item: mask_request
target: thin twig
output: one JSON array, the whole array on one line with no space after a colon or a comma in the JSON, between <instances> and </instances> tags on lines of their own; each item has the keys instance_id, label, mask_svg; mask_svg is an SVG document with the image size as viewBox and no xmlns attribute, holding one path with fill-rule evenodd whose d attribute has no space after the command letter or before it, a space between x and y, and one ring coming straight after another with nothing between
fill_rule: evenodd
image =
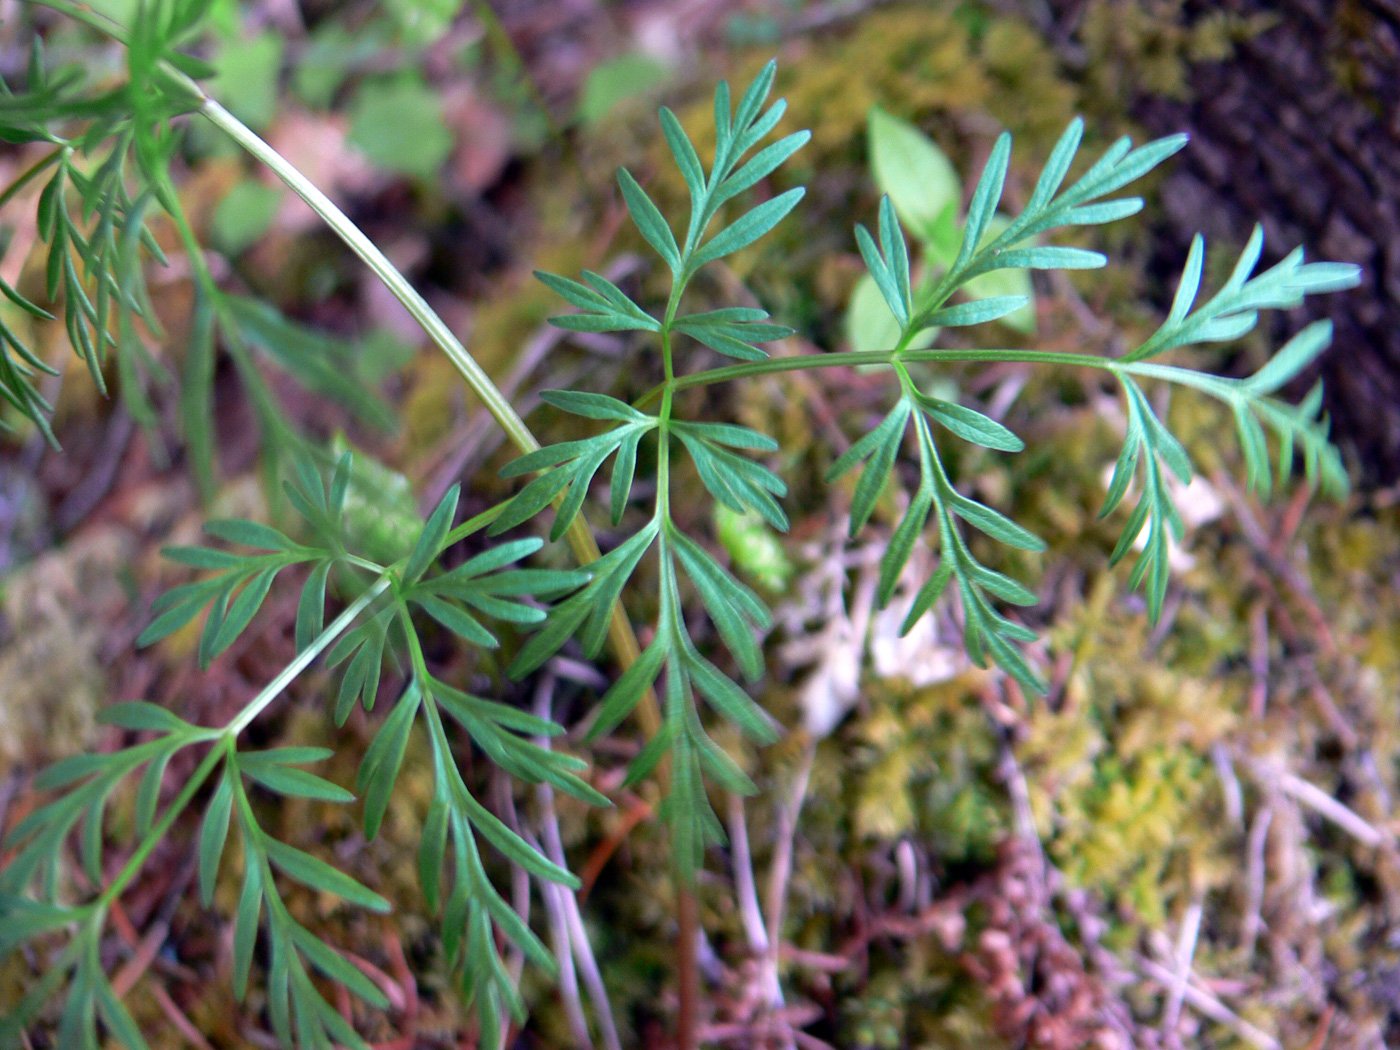
<instances>
[{"instance_id":1,"label":"thin twig","mask_svg":"<svg viewBox=\"0 0 1400 1050\"><path fill-rule=\"evenodd\" d=\"M1241 928L1241 950L1242 960L1246 965L1253 956L1262 925L1262 910L1266 881L1266 848L1274 811L1274 801L1271 797L1257 815L1251 825L1247 845L1246 872L1246 899Z\"/></svg>"},{"instance_id":2,"label":"thin twig","mask_svg":"<svg viewBox=\"0 0 1400 1050\"><path fill-rule=\"evenodd\" d=\"M1243 823L1244 806L1243 791L1229 749L1223 741L1217 741L1211 745L1211 757L1220 781L1227 819L1236 827L1241 827Z\"/></svg>"},{"instance_id":3,"label":"thin twig","mask_svg":"<svg viewBox=\"0 0 1400 1050\"><path fill-rule=\"evenodd\" d=\"M600 1040L605 1050L621 1050L621 1044L614 1016L580 910L579 898L562 886L552 885L555 901L564 924L564 936L581 980L592 1004L599 1030ZM536 797L541 810L540 831L544 856L562 867L566 865L553 789L549 784L541 782L536 788ZM539 718L552 719L552 698L555 678L547 673L535 693L534 709ZM551 747L550 738L537 738L535 743L544 748Z\"/></svg>"},{"instance_id":4,"label":"thin twig","mask_svg":"<svg viewBox=\"0 0 1400 1050\"><path fill-rule=\"evenodd\" d=\"M1354 811L1311 783L1294 774L1286 772L1279 777L1279 786L1289 796L1335 824L1367 846L1378 847L1391 842L1391 836L1366 820Z\"/></svg>"},{"instance_id":5,"label":"thin twig","mask_svg":"<svg viewBox=\"0 0 1400 1050\"><path fill-rule=\"evenodd\" d=\"M1203 901L1199 897L1188 906L1184 916L1175 951L1175 963L1173 979L1168 991L1168 998L1163 1017L1162 1032L1169 1046L1179 1050L1181 1045L1179 1029L1181 1009L1186 990L1190 980L1192 965L1198 938L1203 909Z\"/></svg>"},{"instance_id":6,"label":"thin twig","mask_svg":"<svg viewBox=\"0 0 1400 1050\"><path fill-rule=\"evenodd\" d=\"M783 1008L784 1000L769 936L758 900L743 799L732 791L728 796L728 819L732 867L734 875L736 900L751 953L759 963L758 990L767 1013L775 1014ZM784 1050L794 1046L790 1030L778 1034Z\"/></svg>"},{"instance_id":7,"label":"thin twig","mask_svg":"<svg viewBox=\"0 0 1400 1050\"><path fill-rule=\"evenodd\" d=\"M1184 1002L1211 1020L1227 1027L1247 1042L1261 1050L1283 1050L1282 1044L1268 1034L1242 1018L1209 992L1194 984L1187 984L1182 993ZM1171 970L1147 958L1139 958L1138 963L1143 974L1166 988L1171 987L1175 979Z\"/></svg>"}]
</instances>

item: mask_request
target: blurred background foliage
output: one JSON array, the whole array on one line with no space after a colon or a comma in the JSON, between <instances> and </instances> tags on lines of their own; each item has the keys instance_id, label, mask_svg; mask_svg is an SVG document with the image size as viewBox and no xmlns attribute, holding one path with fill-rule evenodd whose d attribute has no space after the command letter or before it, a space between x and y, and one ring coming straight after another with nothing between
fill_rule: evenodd
<instances>
[{"instance_id":1,"label":"blurred background foliage","mask_svg":"<svg viewBox=\"0 0 1400 1050\"><path fill-rule=\"evenodd\" d=\"M938 379L987 398L1029 445L1019 457L959 450L955 477L1052 543L1046 556L979 550L1036 581L1050 697L1034 703L999 676L968 668L946 620L903 640L870 602L879 537L852 546L820 474L882 398L879 377L796 375L694 393L694 408L777 435L794 528L785 538L742 519L702 523L778 609L761 700L790 731L781 743L743 759L763 793L744 804L716 802L751 850L715 850L702 884L708 1036L717 1045L874 1047L1377 1047L1400 1044L1400 825L1400 502L1382 450L1394 418L1338 411L1359 491L1343 505L1314 505L1292 492L1261 506L1235 482L1242 466L1216 409L1183 396L1164 407L1202 472L1160 627L1105 566L1112 531L1095 518L1123 419L1098 382L1077 373L963 366ZM559 306L529 272L598 269L641 296L665 295L614 192L613 170L626 162L666 212L685 197L653 118L661 101L696 129L713 80L745 81L775 52L790 127L811 127L814 140L769 188L810 187L797 216L695 293L727 304L749 295L821 349L844 349L843 314L862 267L849 230L875 213L866 124L876 105L925 131L968 180L1004 126L1016 136L1007 200L1024 200L1040 163L1072 114L1086 115L1090 150L1171 114L1189 117L1200 85L1245 68L1240 52L1290 32L1370 112L1375 68L1393 60L1297 32L1297 10L1150 0L1081 3L674 0L396 0L382 4L219 0L208 44L214 94L326 189L404 269L525 413L545 388L580 387L632 398L660 377L643 338L562 336L542 323ZM40 761L116 742L91 721L101 702L143 696L210 721L231 710L290 656L291 597L204 676L191 671L195 633L133 652L150 597L169 580L156 548L192 538L204 516L278 514L256 479L268 445L227 362L215 373L216 488L205 505L184 470L174 387L154 385L159 424L149 432L74 372L60 324L35 331L55 366L57 454L23 426L0 441L0 818L10 824L33 803L26 783ZM453 480L469 475L468 514L506 496L499 435L397 306L280 186L197 121L189 124L179 191L227 287L271 302L323 358L394 407L398 425L378 432L264 366L277 404L300 433L353 446L379 462L378 488L430 507ZM383 834L366 845L344 812L304 801L265 818L286 841L325 853L398 906L393 919L344 914L303 892L287 899L396 983L395 1010L362 1030L405 1047L452 1045L466 1018L440 974L439 947L403 864L431 787L423 755L409 758ZM624 1046L657 1046L668 1021L674 932L664 839L647 785L604 812L557 800L565 850L586 881L584 913ZM1037 283L1037 347L1109 353L1154 328L1181 262L1183 210L1213 234L1207 284L1244 240L1228 199L1165 174L1143 188L1148 212L1083 240L1111 254L1108 270ZM131 937L114 951L146 962L127 1000L150 1031L183 1017L208 1046L249 1045L258 1012L232 1006L219 927L180 892L193 869L176 847L126 902ZM439 671L577 725L604 685L598 671L568 663L528 687L508 684L493 660L441 649ZM27 7L0 3L0 64L9 78L36 28L54 57L117 76L121 57L78 26ZM190 282L177 257L150 275L169 365L180 364ZM518 1047L573 1045L563 994L525 971L532 1016ZM1253 213L1334 253L1337 241L1239 163ZM20 200L0 214L3 275L22 282L36 231ZM329 743L330 726L300 702L267 727L265 742ZM595 782L610 791L639 742L624 731L599 750ZM373 727L357 713L331 779L349 782ZM1367 320L1394 308L1375 286L1330 305ZM1219 367L1256 365L1274 342L1257 333ZM1341 33L1364 38L1367 5L1346 3ZM544 441L571 437L547 410L529 417ZM764 946L750 921L757 900L780 937ZM533 805L495 784L498 811ZM159 928L160 951L140 955L141 936ZM1343 331L1334 359L1364 353ZM9 176L25 163L14 150L0 153ZM781 999L755 992L775 971ZM22 978L0 971L0 1000Z\"/></svg>"}]
</instances>

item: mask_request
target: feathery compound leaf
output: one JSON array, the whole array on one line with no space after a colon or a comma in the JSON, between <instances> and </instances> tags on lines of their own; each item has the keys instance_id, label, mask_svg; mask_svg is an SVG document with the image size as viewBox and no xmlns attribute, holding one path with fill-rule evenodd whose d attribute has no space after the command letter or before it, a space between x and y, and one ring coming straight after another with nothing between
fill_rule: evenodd
<instances>
[{"instance_id":1,"label":"feathery compound leaf","mask_svg":"<svg viewBox=\"0 0 1400 1050\"><path fill-rule=\"evenodd\" d=\"M1261 309L1289 309L1302 303L1305 296L1354 287L1360 280L1360 269L1345 263L1305 263L1302 249L1295 249L1268 271L1251 276L1263 249L1263 228L1256 226L1228 280L1210 300L1192 310L1204 263L1204 246L1201 237L1194 239L1171 310L1161 326L1147 341L1121 359L1126 362L1143 361L1179 346L1236 339L1253 329Z\"/></svg>"}]
</instances>

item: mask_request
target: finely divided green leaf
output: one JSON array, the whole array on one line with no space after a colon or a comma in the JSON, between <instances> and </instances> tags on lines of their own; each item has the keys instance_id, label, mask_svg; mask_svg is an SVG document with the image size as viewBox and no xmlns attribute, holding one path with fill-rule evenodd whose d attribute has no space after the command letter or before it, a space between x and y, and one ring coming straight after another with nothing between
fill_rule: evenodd
<instances>
[{"instance_id":1,"label":"finely divided green leaf","mask_svg":"<svg viewBox=\"0 0 1400 1050\"><path fill-rule=\"evenodd\" d=\"M713 237L691 257L688 268L693 271L710 262L743 249L770 231L803 197L805 190L799 187L787 191L759 205L736 220Z\"/></svg>"},{"instance_id":2,"label":"finely divided green leaf","mask_svg":"<svg viewBox=\"0 0 1400 1050\"><path fill-rule=\"evenodd\" d=\"M618 180L630 215L645 239L658 253L674 273L679 273L681 262L680 254L672 231L657 207L625 168L618 171Z\"/></svg>"},{"instance_id":3,"label":"finely divided green leaf","mask_svg":"<svg viewBox=\"0 0 1400 1050\"><path fill-rule=\"evenodd\" d=\"M439 554L453 522L460 495L460 486L454 483L444 495L426 522L403 570L402 580L407 583L417 580L429 567Z\"/></svg>"},{"instance_id":4,"label":"finely divided green leaf","mask_svg":"<svg viewBox=\"0 0 1400 1050\"><path fill-rule=\"evenodd\" d=\"M198 881L201 904L207 908L211 906L216 885L219 866L228 834L233 797L233 785L229 776L225 775L210 800L203 817L198 843Z\"/></svg>"},{"instance_id":5,"label":"finely divided green leaf","mask_svg":"<svg viewBox=\"0 0 1400 1050\"><path fill-rule=\"evenodd\" d=\"M135 731L150 730L165 733L174 733L190 728L190 724L167 709L146 701L130 701L111 705L100 712L97 719L100 724L112 725Z\"/></svg>"},{"instance_id":6,"label":"finely divided green leaf","mask_svg":"<svg viewBox=\"0 0 1400 1050\"><path fill-rule=\"evenodd\" d=\"M334 894L351 903L371 911L386 913L392 910L389 902L337 868L308 853L275 839L267 838L264 842L267 855L272 864L289 877L313 889Z\"/></svg>"},{"instance_id":7,"label":"finely divided green leaf","mask_svg":"<svg viewBox=\"0 0 1400 1050\"><path fill-rule=\"evenodd\" d=\"M999 451L1018 452L1024 448L1024 442L1006 427L987 416L965 406L920 395L919 404L924 412L954 434L974 444Z\"/></svg>"}]
</instances>

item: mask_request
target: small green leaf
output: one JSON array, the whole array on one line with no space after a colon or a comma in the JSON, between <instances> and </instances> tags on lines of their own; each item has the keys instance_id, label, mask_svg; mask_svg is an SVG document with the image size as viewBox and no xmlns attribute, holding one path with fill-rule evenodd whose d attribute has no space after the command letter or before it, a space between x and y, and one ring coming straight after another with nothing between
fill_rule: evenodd
<instances>
[{"instance_id":1,"label":"small green leaf","mask_svg":"<svg viewBox=\"0 0 1400 1050\"><path fill-rule=\"evenodd\" d=\"M728 648L738 661L746 677L754 681L762 674L763 664L761 652L753 636L754 628L765 629L771 624L770 613L753 591L737 581L702 548L682 533L674 532L672 538L675 552L697 591L703 604Z\"/></svg>"},{"instance_id":2,"label":"small green leaf","mask_svg":"<svg viewBox=\"0 0 1400 1050\"><path fill-rule=\"evenodd\" d=\"M964 227L963 241L953 268L958 271L969 262L981 244L985 233L991 223L1001 196L1009 161L1011 145L1011 136L1004 131L998 138L989 156L972 197Z\"/></svg>"},{"instance_id":3,"label":"small green leaf","mask_svg":"<svg viewBox=\"0 0 1400 1050\"><path fill-rule=\"evenodd\" d=\"M392 910L389 902L340 870L312 855L275 839L268 838L264 843L269 860L287 876L313 889L334 894L351 903L374 912L386 913Z\"/></svg>"},{"instance_id":4,"label":"small green leaf","mask_svg":"<svg viewBox=\"0 0 1400 1050\"><path fill-rule=\"evenodd\" d=\"M296 544L279 531L261 523L239 519L208 520L203 529L214 536L227 542L264 550L287 551L295 548Z\"/></svg>"},{"instance_id":5,"label":"small green leaf","mask_svg":"<svg viewBox=\"0 0 1400 1050\"><path fill-rule=\"evenodd\" d=\"M1031 215L1038 213L1051 202L1067 174L1082 138L1084 123L1082 118L1076 117L1069 124L1054 148L1025 207L1025 213Z\"/></svg>"},{"instance_id":6,"label":"small green leaf","mask_svg":"<svg viewBox=\"0 0 1400 1050\"><path fill-rule=\"evenodd\" d=\"M1244 381L1243 385L1253 396L1271 394L1291 380L1328 347L1332 337L1332 323L1326 319L1312 323L1299 332L1274 354L1268 362L1253 375Z\"/></svg>"},{"instance_id":7,"label":"small green leaf","mask_svg":"<svg viewBox=\"0 0 1400 1050\"><path fill-rule=\"evenodd\" d=\"M970 525L997 541L1022 550L1037 552L1045 550L1045 542L1023 527L991 508L956 494L950 503L950 510Z\"/></svg>"},{"instance_id":8,"label":"small green leaf","mask_svg":"<svg viewBox=\"0 0 1400 1050\"><path fill-rule=\"evenodd\" d=\"M779 738L779 730L773 718L745 692L737 685L721 673L717 667L697 654L690 654L686 660L686 668L694 686L710 703L716 712L733 722L747 735L760 743L770 743Z\"/></svg>"},{"instance_id":9,"label":"small green leaf","mask_svg":"<svg viewBox=\"0 0 1400 1050\"><path fill-rule=\"evenodd\" d=\"M428 910L435 913L439 905L439 895L448 828L449 807L440 798L434 798L426 815L420 840L418 863L419 876Z\"/></svg>"},{"instance_id":10,"label":"small green leaf","mask_svg":"<svg viewBox=\"0 0 1400 1050\"><path fill-rule=\"evenodd\" d=\"M880 561L880 571L877 589L877 600L883 608L893 596L901 574L911 555L915 544L925 525L932 503L932 497L928 489L921 486L912 499L906 514L892 533L886 550Z\"/></svg>"},{"instance_id":11,"label":"small green leaf","mask_svg":"<svg viewBox=\"0 0 1400 1050\"><path fill-rule=\"evenodd\" d=\"M901 399L880 424L857 442L832 464L825 475L828 482L834 481L863 459L870 457L856 486L851 508L850 535L854 536L869 519L879 495L890 474L902 442L911 408L907 400Z\"/></svg>"},{"instance_id":12,"label":"small green leaf","mask_svg":"<svg viewBox=\"0 0 1400 1050\"><path fill-rule=\"evenodd\" d=\"M433 177L452 151L455 139L443 120L441 98L417 73L408 72L391 79L370 80L358 88L350 104L348 140L374 164L385 170L427 179Z\"/></svg>"},{"instance_id":13,"label":"small green leaf","mask_svg":"<svg viewBox=\"0 0 1400 1050\"><path fill-rule=\"evenodd\" d=\"M1106 256L1099 252L1069 247L1053 246L1038 246L1029 248L1001 250L991 253L967 269L968 276L973 276L1001 269L1017 268L1051 270L1056 269L1076 270L1102 268L1107 262Z\"/></svg>"},{"instance_id":14,"label":"small green leaf","mask_svg":"<svg viewBox=\"0 0 1400 1050\"><path fill-rule=\"evenodd\" d=\"M895 319L901 332L908 325L910 307L889 263L882 255L874 240L864 226L857 226L855 232L859 249L868 269L870 276Z\"/></svg>"},{"instance_id":15,"label":"small green leaf","mask_svg":"<svg viewBox=\"0 0 1400 1050\"><path fill-rule=\"evenodd\" d=\"M757 153L746 163L722 182L712 198L712 205L724 202L751 188L778 168L809 141L811 136L809 131L803 130L789 135L771 144Z\"/></svg>"},{"instance_id":16,"label":"small green leaf","mask_svg":"<svg viewBox=\"0 0 1400 1050\"><path fill-rule=\"evenodd\" d=\"M603 394L565 390L546 390L541 393L541 399L552 406L582 417L602 420L609 419L624 422L642 421L651 418L624 402Z\"/></svg>"},{"instance_id":17,"label":"small green leaf","mask_svg":"<svg viewBox=\"0 0 1400 1050\"><path fill-rule=\"evenodd\" d=\"M928 324L944 327L970 326L1004 318L1026 306L1032 299L1026 295L1003 295L980 299L937 310L931 313L924 319Z\"/></svg>"},{"instance_id":18,"label":"small green leaf","mask_svg":"<svg viewBox=\"0 0 1400 1050\"><path fill-rule=\"evenodd\" d=\"M240 761L240 768L246 776L272 791L285 796L307 798L336 803L352 802L355 796L334 783L308 771L281 765L253 763L247 760L256 754L245 756Z\"/></svg>"},{"instance_id":19,"label":"small green leaf","mask_svg":"<svg viewBox=\"0 0 1400 1050\"><path fill-rule=\"evenodd\" d=\"M256 942L263 895L263 859L250 844L245 842L244 880L235 916L233 967L234 991L237 1001L242 1002L246 995L248 979L254 948Z\"/></svg>"},{"instance_id":20,"label":"small green leaf","mask_svg":"<svg viewBox=\"0 0 1400 1050\"><path fill-rule=\"evenodd\" d=\"M233 784L226 773L210 800L203 817L198 844L198 877L200 901L207 908L211 906L217 880L218 870L228 833L233 796Z\"/></svg>"},{"instance_id":21,"label":"small green leaf","mask_svg":"<svg viewBox=\"0 0 1400 1050\"><path fill-rule=\"evenodd\" d=\"M659 210L627 170L623 168L618 171L618 179L629 213L642 235L667 264L674 273L679 273L681 264L680 253L673 234Z\"/></svg>"},{"instance_id":22,"label":"small green leaf","mask_svg":"<svg viewBox=\"0 0 1400 1050\"><path fill-rule=\"evenodd\" d=\"M247 627L265 599L271 585L281 566L277 566L263 570L253 576L230 602L223 617L215 622L211 611L211 623L218 622L218 627L206 647L201 641L202 657L205 664L226 650ZM216 609L221 605L216 602Z\"/></svg>"},{"instance_id":23,"label":"small green leaf","mask_svg":"<svg viewBox=\"0 0 1400 1050\"><path fill-rule=\"evenodd\" d=\"M693 205L703 197L705 185L705 175L697 153L673 112L668 107L660 107L659 116L664 136L690 193Z\"/></svg>"},{"instance_id":24,"label":"small green leaf","mask_svg":"<svg viewBox=\"0 0 1400 1050\"><path fill-rule=\"evenodd\" d=\"M974 444L999 451L1018 452L1024 449L1024 442L1005 426L981 413L962 405L920 395L919 404L923 411L952 433Z\"/></svg>"},{"instance_id":25,"label":"small green leaf","mask_svg":"<svg viewBox=\"0 0 1400 1050\"><path fill-rule=\"evenodd\" d=\"M298 601L295 624L295 645L298 652L307 648L321 632L324 626L324 614L327 580L334 563L328 559L318 562L309 574Z\"/></svg>"},{"instance_id":26,"label":"small green leaf","mask_svg":"<svg viewBox=\"0 0 1400 1050\"><path fill-rule=\"evenodd\" d=\"M158 804L161 785L170 760L178 748L171 748L158 753L148 765L139 782L135 803L135 821L138 834L144 836L150 831Z\"/></svg>"},{"instance_id":27,"label":"small green leaf","mask_svg":"<svg viewBox=\"0 0 1400 1050\"><path fill-rule=\"evenodd\" d=\"M421 700L421 688L416 680L407 688L366 752L357 777L357 787L365 794L364 827L366 838L371 839L376 837L389 803Z\"/></svg>"},{"instance_id":28,"label":"small green leaf","mask_svg":"<svg viewBox=\"0 0 1400 1050\"><path fill-rule=\"evenodd\" d=\"M590 743L611 732L636 706L644 692L654 683L667 654L667 647L659 641L648 646L607 691L600 702L598 712L585 738Z\"/></svg>"},{"instance_id":29,"label":"small green leaf","mask_svg":"<svg viewBox=\"0 0 1400 1050\"><path fill-rule=\"evenodd\" d=\"M103 753L93 754L84 753L67 757L48 766L34 778L33 784L36 789L44 791L60 788L96 773L117 768L117 756Z\"/></svg>"},{"instance_id":30,"label":"small green leaf","mask_svg":"<svg viewBox=\"0 0 1400 1050\"><path fill-rule=\"evenodd\" d=\"M876 106L870 110L867 121L872 169L879 188L891 199L901 218L920 237L925 239L949 204L956 206L961 199L962 185L952 164L944 153L925 135L911 124Z\"/></svg>"},{"instance_id":31,"label":"small green leaf","mask_svg":"<svg viewBox=\"0 0 1400 1050\"><path fill-rule=\"evenodd\" d=\"M386 1009L390 1004L381 991L357 968L324 942L297 923L292 923L290 930L292 940L311 964L327 977L346 988L376 1009Z\"/></svg>"},{"instance_id":32,"label":"small green leaf","mask_svg":"<svg viewBox=\"0 0 1400 1050\"><path fill-rule=\"evenodd\" d=\"M135 731L149 730L166 733L174 733L190 728L190 724L167 709L146 701L130 701L111 705L100 712L96 720L101 724L112 725Z\"/></svg>"},{"instance_id":33,"label":"small green leaf","mask_svg":"<svg viewBox=\"0 0 1400 1050\"><path fill-rule=\"evenodd\" d=\"M454 519L460 494L460 485L454 483L444 495L428 519L404 567L402 578L406 583L417 580L429 567L439 554Z\"/></svg>"},{"instance_id":34,"label":"small green leaf","mask_svg":"<svg viewBox=\"0 0 1400 1050\"><path fill-rule=\"evenodd\" d=\"M247 556L228 551L211 548L191 546L172 546L162 548L162 553L167 559L192 568L207 570L223 570L238 566L247 560Z\"/></svg>"},{"instance_id":35,"label":"small green leaf","mask_svg":"<svg viewBox=\"0 0 1400 1050\"><path fill-rule=\"evenodd\" d=\"M782 220L803 197L806 189L799 187L787 191L759 205L736 220L712 238L694 254L689 264L689 270L693 272L708 263L743 249L767 233Z\"/></svg>"}]
</instances>

